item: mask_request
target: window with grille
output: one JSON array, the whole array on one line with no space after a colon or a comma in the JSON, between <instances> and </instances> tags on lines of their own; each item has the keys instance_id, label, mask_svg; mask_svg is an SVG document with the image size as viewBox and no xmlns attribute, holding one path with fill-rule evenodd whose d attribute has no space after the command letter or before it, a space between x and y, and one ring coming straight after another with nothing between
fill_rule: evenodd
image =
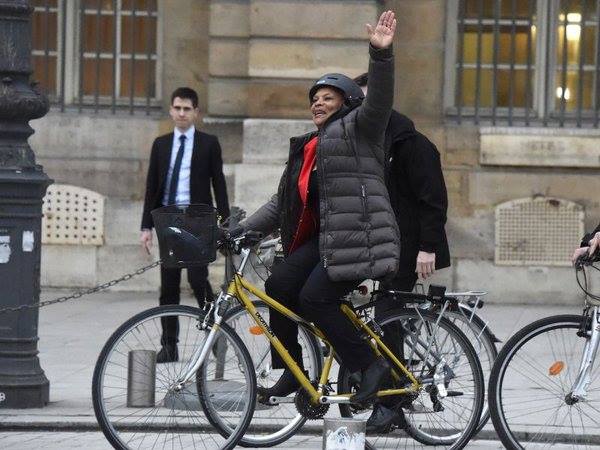
<instances>
[{"instance_id":1,"label":"window with grille","mask_svg":"<svg viewBox=\"0 0 600 450\"><path fill-rule=\"evenodd\" d=\"M118 108L128 107L132 111L140 107L150 108L160 99L156 81L159 68L157 54L158 13L157 0L33 0L34 12L32 18L32 43L33 77L48 94L53 101L62 105L93 106L97 109L108 107L114 111Z\"/></svg>"},{"instance_id":2,"label":"window with grille","mask_svg":"<svg viewBox=\"0 0 600 450\"><path fill-rule=\"evenodd\" d=\"M600 107L600 0L448 0L448 37L445 105L448 113L459 121L466 118L510 125L569 125L598 127Z\"/></svg>"}]
</instances>

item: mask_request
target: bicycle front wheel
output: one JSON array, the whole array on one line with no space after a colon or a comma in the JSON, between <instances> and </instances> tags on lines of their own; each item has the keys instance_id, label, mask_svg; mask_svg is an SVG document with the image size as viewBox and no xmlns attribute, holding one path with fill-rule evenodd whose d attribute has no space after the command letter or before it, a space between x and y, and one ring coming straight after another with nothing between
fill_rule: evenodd
<instances>
[{"instance_id":1,"label":"bicycle front wheel","mask_svg":"<svg viewBox=\"0 0 600 450\"><path fill-rule=\"evenodd\" d=\"M577 335L584 316L570 315L558 315L539 320L518 331L503 347L494 366L490 379L489 394L491 416L495 428L504 445L510 449L537 448L558 445L562 448L585 448L600 444L600 377L597 368L592 375L585 399L574 403L569 400L582 361L583 351L588 339Z\"/></svg>"},{"instance_id":2,"label":"bicycle front wheel","mask_svg":"<svg viewBox=\"0 0 600 450\"><path fill-rule=\"evenodd\" d=\"M306 420L297 410L294 403L293 394L285 399L288 403L270 406L257 404L251 423L238 444L247 447L267 447L277 445L292 437L304 424ZM248 311L240 305L228 311L225 320L243 340L250 353L254 366L258 386L268 388L273 386L281 376L284 370L273 368L270 344ZM298 341L302 349L304 368L310 380L318 380L323 366L323 358L319 343L312 333L300 326L298 336ZM254 305L264 319L268 322L269 314L269 309L265 303L257 300Z\"/></svg>"},{"instance_id":3,"label":"bicycle front wheel","mask_svg":"<svg viewBox=\"0 0 600 450\"><path fill-rule=\"evenodd\" d=\"M249 424L254 410L256 391L256 380L251 359L243 343L231 328L225 324L218 327L216 337L208 351L205 360L196 373L182 389L176 387L189 363L204 346L212 326L202 327L205 313L199 309L186 306L161 306L143 312L131 318L115 331L103 348L96 364L92 385L94 410L101 428L108 441L117 449L184 449L191 448L230 449L234 447ZM156 355L161 349L162 325L166 320L178 323L178 345L171 362L156 364ZM208 409L226 414L230 432L226 437L214 429L207 416Z\"/></svg>"}]
</instances>

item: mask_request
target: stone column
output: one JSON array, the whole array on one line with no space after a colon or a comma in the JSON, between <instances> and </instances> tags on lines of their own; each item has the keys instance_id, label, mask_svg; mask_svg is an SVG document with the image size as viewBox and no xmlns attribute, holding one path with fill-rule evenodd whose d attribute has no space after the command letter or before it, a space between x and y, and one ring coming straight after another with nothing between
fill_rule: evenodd
<instances>
[{"instance_id":1,"label":"stone column","mask_svg":"<svg viewBox=\"0 0 600 450\"><path fill-rule=\"evenodd\" d=\"M33 130L28 124L30 120L44 116L49 108L47 98L39 93L29 81L31 71L31 37L30 18L32 10L27 0L0 0L0 284L2 291L0 298L0 308L35 304L39 302L40 284L41 218L42 197L51 181L35 161L35 156L27 141ZM41 407L47 404L49 397L49 383L39 363L37 347L38 309L28 309L23 311L0 314L0 408L18 408Z\"/></svg>"}]
</instances>

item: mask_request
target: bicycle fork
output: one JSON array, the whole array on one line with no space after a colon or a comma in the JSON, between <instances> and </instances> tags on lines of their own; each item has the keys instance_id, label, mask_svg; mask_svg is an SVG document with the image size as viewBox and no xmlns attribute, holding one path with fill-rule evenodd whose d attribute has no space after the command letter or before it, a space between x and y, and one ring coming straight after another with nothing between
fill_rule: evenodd
<instances>
[{"instance_id":1,"label":"bicycle fork","mask_svg":"<svg viewBox=\"0 0 600 450\"><path fill-rule=\"evenodd\" d=\"M594 306L591 315L591 328L588 332L587 321L583 326L581 332L586 339L582 359L576 380L570 393L565 397L565 401L569 406L586 399L587 394L587 390L591 382L592 371L600 340L600 319L598 306Z\"/></svg>"},{"instance_id":2,"label":"bicycle fork","mask_svg":"<svg viewBox=\"0 0 600 450\"><path fill-rule=\"evenodd\" d=\"M204 362L215 340L220 329L220 325L227 310L231 302L232 297L228 294L221 292L211 307L202 323L198 325L201 329L205 329L209 327L208 323L212 313L214 320L207 337L203 345L197 348L180 376L173 386L173 390L177 392L181 391L190 382Z\"/></svg>"}]
</instances>

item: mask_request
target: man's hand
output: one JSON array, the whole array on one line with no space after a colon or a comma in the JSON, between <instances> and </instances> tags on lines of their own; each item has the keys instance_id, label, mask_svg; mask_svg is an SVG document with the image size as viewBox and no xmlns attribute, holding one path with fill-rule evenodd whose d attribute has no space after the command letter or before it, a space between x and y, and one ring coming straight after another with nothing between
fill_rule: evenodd
<instances>
[{"instance_id":1,"label":"man's hand","mask_svg":"<svg viewBox=\"0 0 600 450\"><path fill-rule=\"evenodd\" d=\"M435 253L430 253L423 251L419 251L418 256L417 254L416 268L415 272L417 273L419 278L426 279L432 275L435 271Z\"/></svg>"},{"instance_id":2,"label":"man's hand","mask_svg":"<svg viewBox=\"0 0 600 450\"><path fill-rule=\"evenodd\" d=\"M598 232L588 242L589 246L577 248L574 252L572 256L572 262L574 265L578 258L586 253L590 256L594 254L600 245L600 232Z\"/></svg>"},{"instance_id":3,"label":"man's hand","mask_svg":"<svg viewBox=\"0 0 600 450\"><path fill-rule=\"evenodd\" d=\"M149 254L152 247L152 242L153 238L151 230L142 230L140 237L140 241L143 249Z\"/></svg>"},{"instance_id":4,"label":"man's hand","mask_svg":"<svg viewBox=\"0 0 600 450\"><path fill-rule=\"evenodd\" d=\"M380 17L376 26L374 28L371 24L366 24L368 34L369 34L371 45L376 48L384 48L388 47L392 44L396 26L396 21L394 11L385 11Z\"/></svg>"}]
</instances>

